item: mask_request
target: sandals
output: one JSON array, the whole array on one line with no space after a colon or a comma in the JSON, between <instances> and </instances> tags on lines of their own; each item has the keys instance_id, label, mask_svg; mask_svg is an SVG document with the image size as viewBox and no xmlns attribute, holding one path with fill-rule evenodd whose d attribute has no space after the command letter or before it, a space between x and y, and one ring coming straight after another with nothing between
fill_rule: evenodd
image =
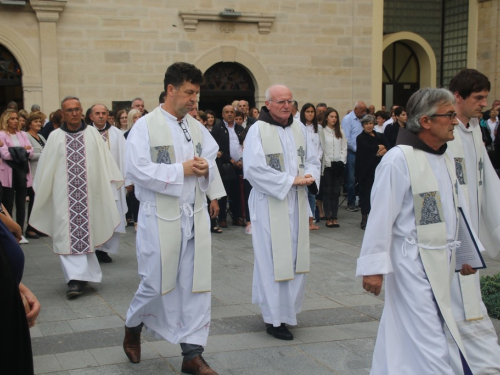
<instances>
[{"instance_id":1,"label":"sandals","mask_svg":"<svg viewBox=\"0 0 500 375\"><path fill-rule=\"evenodd\" d=\"M326 224L326 227L331 228L337 228L341 226L337 223L332 222L337 219L330 219L332 220L328 220ZM331 222L331 223L328 222L332 221Z\"/></svg>"},{"instance_id":2,"label":"sandals","mask_svg":"<svg viewBox=\"0 0 500 375\"><path fill-rule=\"evenodd\" d=\"M219 234L223 232L220 228L216 226L216 227L211 228L211 232L214 233L215 233Z\"/></svg>"}]
</instances>

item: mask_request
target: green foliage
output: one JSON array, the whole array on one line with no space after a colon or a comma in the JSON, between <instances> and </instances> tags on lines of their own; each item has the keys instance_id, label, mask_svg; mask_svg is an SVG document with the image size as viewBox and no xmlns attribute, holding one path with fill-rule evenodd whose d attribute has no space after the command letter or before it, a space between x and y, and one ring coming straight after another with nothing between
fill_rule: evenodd
<instances>
[{"instance_id":1,"label":"green foliage","mask_svg":"<svg viewBox=\"0 0 500 375\"><path fill-rule=\"evenodd\" d=\"M488 311L489 316L493 318L500 319L500 273L493 276L482 276L480 281L483 300L485 304Z\"/></svg>"}]
</instances>

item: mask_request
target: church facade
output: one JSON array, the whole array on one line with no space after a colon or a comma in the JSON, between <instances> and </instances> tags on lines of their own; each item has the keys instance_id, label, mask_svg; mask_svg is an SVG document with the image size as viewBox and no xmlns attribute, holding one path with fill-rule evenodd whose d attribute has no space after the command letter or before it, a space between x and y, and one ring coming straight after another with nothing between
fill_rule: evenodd
<instances>
[{"instance_id":1,"label":"church facade","mask_svg":"<svg viewBox=\"0 0 500 375\"><path fill-rule=\"evenodd\" d=\"M244 98L257 107L263 105L265 89L274 82L289 85L298 104L325 102L343 114L359 99L380 109L381 105L405 104L408 97L420 87L447 86L450 78L463 67L477 68L488 76L493 85L489 102L500 96L500 87L496 77L500 69L497 42L500 32L500 0L422 0L270 0L263 2L249 1L194 0L190 1L168 0L0 0L0 109L13 99L26 109L37 102L47 114L57 109L62 98L68 95L79 96L85 109L98 101L114 109L125 105L136 97L142 97L149 111L157 105L166 68L175 61L191 62L203 71L206 79L200 98L200 109L218 108L223 103Z\"/></svg>"}]
</instances>

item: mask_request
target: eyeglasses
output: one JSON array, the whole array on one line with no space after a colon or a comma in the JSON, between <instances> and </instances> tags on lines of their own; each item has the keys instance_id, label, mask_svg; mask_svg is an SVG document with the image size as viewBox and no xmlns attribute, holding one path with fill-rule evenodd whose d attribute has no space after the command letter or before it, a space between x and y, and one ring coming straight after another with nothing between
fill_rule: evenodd
<instances>
[{"instance_id":1,"label":"eyeglasses","mask_svg":"<svg viewBox=\"0 0 500 375\"><path fill-rule=\"evenodd\" d=\"M281 106L285 104L286 102L289 105L293 105L294 101L295 100L288 100L274 101L270 100L270 102L273 102Z\"/></svg>"},{"instance_id":2,"label":"eyeglasses","mask_svg":"<svg viewBox=\"0 0 500 375\"><path fill-rule=\"evenodd\" d=\"M429 116L432 117L447 117L451 120L453 120L457 117L457 113L455 112L450 112L452 113L440 114L436 114Z\"/></svg>"},{"instance_id":3,"label":"eyeglasses","mask_svg":"<svg viewBox=\"0 0 500 375\"><path fill-rule=\"evenodd\" d=\"M189 143L191 140L191 138L189 133L187 129L183 123L182 119L180 122L178 122L179 125L183 131L186 139Z\"/></svg>"},{"instance_id":4,"label":"eyeglasses","mask_svg":"<svg viewBox=\"0 0 500 375\"><path fill-rule=\"evenodd\" d=\"M74 113L78 113L82 111L82 108L72 108L68 109L65 109L64 112L70 114Z\"/></svg>"}]
</instances>

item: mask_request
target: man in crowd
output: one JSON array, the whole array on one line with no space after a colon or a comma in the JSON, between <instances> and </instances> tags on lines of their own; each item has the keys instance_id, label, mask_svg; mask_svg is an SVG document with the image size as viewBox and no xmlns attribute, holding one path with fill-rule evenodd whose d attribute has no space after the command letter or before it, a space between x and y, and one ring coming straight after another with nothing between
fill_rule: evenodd
<instances>
[{"instance_id":1,"label":"man in crowd","mask_svg":"<svg viewBox=\"0 0 500 375\"><path fill-rule=\"evenodd\" d=\"M348 152L345 173L346 177L347 201L347 209L352 212L357 212L357 208L355 203L356 199L355 176L354 169L355 169L356 147L357 149L356 140L357 137L363 130L360 120L366 113L367 108L365 103L362 100L355 103L353 111L346 115L342 120L341 125L347 139L348 147Z\"/></svg>"},{"instance_id":2,"label":"man in crowd","mask_svg":"<svg viewBox=\"0 0 500 375\"><path fill-rule=\"evenodd\" d=\"M147 112L145 109L145 105L143 99L139 97L137 97L133 99L131 105L131 109L137 109L141 113L141 117L142 116L148 113Z\"/></svg>"},{"instance_id":3,"label":"man in crowd","mask_svg":"<svg viewBox=\"0 0 500 375\"><path fill-rule=\"evenodd\" d=\"M407 104L408 116L407 127L400 130L397 147L392 148L384 157L378 167L372 192L372 208L357 265L356 276L363 276L363 289L376 295L380 293L384 275L386 275L385 302L374 351L371 372L375 374L391 374L395 373L453 375L459 373L471 374L462 342L452 311L450 299L450 276L455 270L455 265L450 262L452 252L456 249L457 221L459 193L454 164L450 153L446 152L446 142L453 140L453 129L459 123L456 119L453 95L446 89L423 88L412 95ZM443 326L443 319L451 333L454 346L460 348L463 361L458 369L453 367L448 348L447 338ZM476 272L466 264L461 272L466 275Z\"/></svg>"},{"instance_id":4,"label":"man in crowd","mask_svg":"<svg viewBox=\"0 0 500 375\"><path fill-rule=\"evenodd\" d=\"M214 124L211 134L216 141L219 147L217 157L220 158L222 167L221 174L225 189L228 195L231 200L230 207L232 214L232 224L236 226L243 226L244 224L241 215L240 184L239 177L242 173L242 165L241 156L242 149L238 138L244 129L241 125L236 124L234 120L235 112L232 105L226 105L222 110L223 124ZM221 228L227 228L227 214L226 209L227 201L227 197L223 197L219 202L221 209L220 209L218 221Z\"/></svg>"},{"instance_id":5,"label":"man in crowd","mask_svg":"<svg viewBox=\"0 0 500 375\"><path fill-rule=\"evenodd\" d=\"M134 183L136 197L141 202L137 238L138 267L141 281L127 313L123 346L127 357L134 363L141 361L140 337L143 325L157 336L181 346L183 355L182 372L197 375L216 375L202 357L209 331L211 312L211 243L209 221L205 206L206 198L205 194L214 178L215 160L218 148L217 144L204 126L187 114L197 102L203 77L201 71L191 64L179 62L168 67L164 78L165 102L149 114L139 119L132 129L128 138L126 156L127 177Z\"/></svg>"},{"instance_id":6,"label":"man in crowd","mask_svg":"<svg viewBox=\"0 0 500 375\"><path fill-rule=\"evenodd\" d=\"M243 114L243 120L241 124L244 129L248 126L249 126L255 122L256 120L255 118L251 117L248 116L249 106L248 102L245 100L239 100L238 103L238 111L242 112Z\"/></svg>"},{"instance_id":7,"label":"man in crowd","mask_svg":"<svg viewBox=\"0 0 500 375\"><path fill-rule=\"evenodd\" d=\"M489 119L490 119L490 113L491 109L496 109L497 111L500 110L500 100L496 99L498 100L494 100L490 109L484 112L482 115L483 120L486 121Z\"/></svg>"},{"instance_id":8,"label":"man in crowd","mask_svg":"<svg viewBox=\"0 0 500 375\"><path fill-rule=\"evenodd\" d=\"M373 115L375 114L375 107L374 105L370 105L368 108L367 113Z\"/></svg>"},{"instance_id":9,"label":"man in crowd","mask_svg":"<svg viewBox=\"0 0 500 375\"><path fill-rule=\"evenodd\" d=\"M116 164L123 176L125 173L125 150L126 142L122 132L116 127L109 125L108 109L103 104L96 104L91 107L91 112L90 117L92 121L92 126L97 129L103 140L106 146L110 151ZM125 214L128 212L126 200L125 186L123 184L118 190L114 190L114 199L121 219L120 224L116 227L113 235L110 240L101 246L96 247L95 253L99 262L108 263L112 262L112 258L107 253L117 254L119 249L120 239L120 233L126 233L126 221Z\"/></svg>"},{"instance_id":10,"label":"man in crowd","mask_svg":"<svg viewBox=\"0 0 500 375\"><path fill-rule=\"evenodd\" d=\"M323 115L326 111L328 107L327 107L326 103L318 103L316 107L316 118L319 124L323 119Z\"/></svg>"},{"instance_id":11,"label":"man in crowd","mask_svg":"<svg viewBox=\"0 0 500 375\"><path fill-rule=\"evenodd\" d=\"M479 121L483 109L487 104L487 99L490 89L490 82L485 75L473 69L464 69L451 80L449 88L454 96L457 116L459 123L455 130L455 139L447 144L453 156L458 174L458 181L466 195L466 199L471 217L470 224L479 237L490 257L497 257L500 246L500 234L497 230L500 226L500 202L497 195L500 190L500 182L484 146ZM487 374L500 373L500 349L496 333L481 297L479 273L471 277L465 277L455 274L452 285L452 304L454 316L461 334L464 338L465 348L473 374ZM460 357L455 347L451 345L450 350L456 363L460 364Z\"/></svg>"},{"instance_id":12,"label":"man in crowd","mask_svg":"<svg viewBox=\"0 0 500 375\"><path fill-rule=\"evenodd\" d=\"M64 121L60 128L52 132L50 137L39 160L34 185L36 196L30 220L31 226L53 238L53 252L60 255L60 260L68 287L67 297L71 298L82 294L86 282L101 282L102 275L94 248L108 241L121 221L115 202L115 192L123 183L123 178L112 156L95 127L86 125L81 119L82 107L78 97L66 97L61 104Z\"/></svg>"},{"instance_id":13,"label":"man in crowd","mask_svg":"<svg viewBox=\"0 0 500 375\"><path fill-rule=\"evenodd\" d=\"M298 107L298 103L295 99L294 102L292 106L292 115L294 119L300 121L300 112Z\"/></svg>"},{"instance_id":14,"label":"man in crowd","mask_svg":"<svg viewBox=\"0 0 500 375\"><path fill-rule=\"evenodd\" d=\"M293 340L293 335L284 324L297 325L296 314L301 311L305 291L306 275L309 271L309 244L308 203L305 189L310 188L316 193L320 176L320 163L311 138L306 136L306 127L292 118L291 111L293 100L292 93L286 86L276 85L267 88L265 105L259 116L259 120L250 129L245 139L244 158L244 175L253 187L249 200L250 215L252 219L252 238L255 258L254 267L252 302L260 306L267 333L280 340Z\"/></svg>"}]
</instances>

